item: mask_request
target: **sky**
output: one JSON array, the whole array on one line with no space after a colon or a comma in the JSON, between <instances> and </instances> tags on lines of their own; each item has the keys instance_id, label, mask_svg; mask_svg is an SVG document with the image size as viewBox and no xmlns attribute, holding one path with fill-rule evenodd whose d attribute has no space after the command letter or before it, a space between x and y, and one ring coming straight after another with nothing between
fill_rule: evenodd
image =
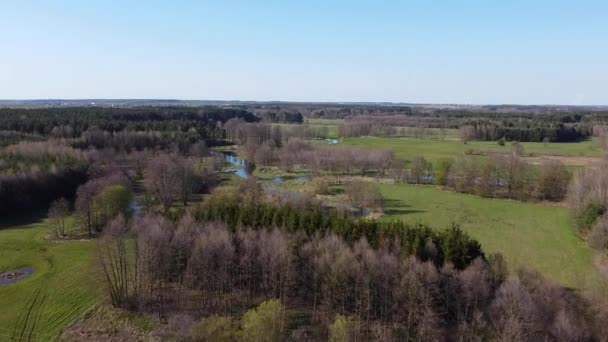
<instances>
[{"instance_id":1,"label":"sky","mask_svg":"<svg viewBox=\"0 0 608 342\"><path fill-rule=\"evenodd\" d=\"M355 0L209 1L27 1L0 0L0 99L105 98L290 101L377 102L490 104L527 104L608 105L608 1L481 0L359 1Z\"/></svg>"}]
</instances>

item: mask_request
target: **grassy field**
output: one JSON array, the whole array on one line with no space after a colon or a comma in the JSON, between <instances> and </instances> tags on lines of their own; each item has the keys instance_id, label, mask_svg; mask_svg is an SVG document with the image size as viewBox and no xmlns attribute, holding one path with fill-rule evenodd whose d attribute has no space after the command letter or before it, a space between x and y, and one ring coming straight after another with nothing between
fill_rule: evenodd
<instances>
[{"instance_id":1,"label":"grassy field","mask_svg":"<svg viewBox=\"0 0 608 342\"><path fill-rule=\"evenodd\" d=\"M32 267L34 271L29 277L16 283L0 287L0 341L20 340L47 341L56 339L62 330L77 319L95 303L95 295L89 286L89 271L92 243L87 241L53 242L45 240L48 233L46 225L42 220L36 223L9 226L5 223L0 225L0 273L22 267Z\"/></svg>"},{"instance_id":2,"label":"grassy field","mask_svg":"<svg viewBox=\"0 0 608 342\"><path fill-rule=\"evenodd\" d=\"M487 199L472 195L449 192L430 186L380 184L385 203L385 215L382 219L401 219L414 223L425 223L438 228L445 228L455 223L479 241L486 253L499 252L505 256L509 265L513 269L519 266L527 266L538 270L550 278L565 286L581 288L593 280L596 274L593 264L594 252L576 235L565 208L500 199Z\"/></svg>"},{"instance_id":3,"label":"grassy field","mask_svg":"<svg viewBox=\"0 0 608 342\"><path fill-rule=\"evenodd\" d=\"M457 140L427 140L403 138L360 137L356 138L347 138L342 140L344 144L358 147L377 148L390 148L394 151L397 158L405 160L411 160L414 155L421 155L432 162L442 158L453 157L463 154L466 150L474 150L482 152L502 153L506 153L510 151L510 143L506 143L505 146L500 146L495 142L472 141L465 144ZM526 142L522 143L526 155L546 155L580 157L598 157L602 155L602 151L595 141L590 140L577 143L546 143Z\"/></svg>"},{"instance_id":4,"label":"grassy field","mask_svg":"<svg viewBox=\"0 0 608 342\"><path fill-rule=\"evenodd\" d=\"M343 120L318 119L305 119L305 123L301 124L273 123L272 126L289 127L300 127L303 125L313 128L320 128L325 127L327 128L328 138L338 138L338 126Z\"/></svg>"}]
</instances>

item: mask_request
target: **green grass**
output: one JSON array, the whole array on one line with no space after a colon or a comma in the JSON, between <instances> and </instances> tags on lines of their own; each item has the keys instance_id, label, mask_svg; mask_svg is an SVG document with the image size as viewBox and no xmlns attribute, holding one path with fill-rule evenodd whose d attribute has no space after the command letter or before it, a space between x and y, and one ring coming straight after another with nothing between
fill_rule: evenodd
<instances>
[{"instance_id":1,"label":"green grass","mask_svg":"<svg viewBox=\"0 0 608 342\"><path fill-rule=\"evenodd\" d=\"M371 148L391 148L394 152L397 158L404 160L411 160L414 155L421 155L432 162L442 158L450 157L454 157L462 154L469 149L476 150L483 152L491 152L506 153L510 151L510 143L506 143L505 146L500 146L495 142L470 141L466 144L457 140L429 140L401 138L361 137L343 139L343 144L360 147ZM598 157L602 155L602 151L595 141L590 140L577 143L545 143L527 142L523 143L525 154L544 155Z\"/></svg>"},{"instance_id":2,"label":"green grass","mask_svg":"<svg viewBox=\"0 0 608 342\"><path fill-rule=\"evenodd\" d=\"M520 266L527 266L537 270L564 286L581 288L595 279L596 273L593 264L594 252L577 235L569 219L566 209L560 207L499 199L489 199L476 196L445 191L432 186L420 186L400 184L381 184L380 187L385 201L384 206L385 213L384 220L401 219L413 223L425 223L437 228L447 228L453 223L459 224L463 230L479 241L486 253L500 252L504 255L512 270Z\"/></svg>"},{"instance_id":3,"label":"green grass","mask_svg":"<svg viewBox=\"0 0 608 342\"><path fill-rule=\"evenodd\" d=\"M307 126L313 128L320 128L325 127L327 128L328 138L332 138L334 139L338 138L338 126L343 120L319 119L306 119L303 124L272 123L273 126L288 127L298 127Z\"/></svg>"},{"instance_id":4,"label":"green grass","mask_svg":"<svg viewBox=\"0 0 608 342\"><path fill-rule=\"evenodd\" d=\"M95 295L89 284L89 270L92 243L88 241L51 242L46 240L48 230L45 223L42 221L37 223L7 227L0 225L0 271L3 272L22 267L32 267L34 271L28 278L13 284L0 287L0 340L18 340L20 335L27 341L30 335L32 341L46 341L56 339L63 329L77 319L95 303Z\"/></svg>"}]
</instances>

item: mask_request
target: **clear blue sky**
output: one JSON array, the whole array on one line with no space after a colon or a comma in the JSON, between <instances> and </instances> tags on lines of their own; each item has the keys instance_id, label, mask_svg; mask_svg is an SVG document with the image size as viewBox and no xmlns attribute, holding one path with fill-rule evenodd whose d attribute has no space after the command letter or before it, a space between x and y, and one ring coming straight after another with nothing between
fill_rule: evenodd
<instances>
[{"instance_id":1,"label":"clear blue sky","mask_svg":"<svg viewBox=\"0 0 608 342\"><path fill-rule=\"evenodd\" d=\"M52 98L151 98L310 101L374 101L458 103L583 104L608 104L608 1L492 1L432 1L316 1L312 0L252 1L22 1L2 1L0 8L0 99Z\"/></svg>"}]
</instances>

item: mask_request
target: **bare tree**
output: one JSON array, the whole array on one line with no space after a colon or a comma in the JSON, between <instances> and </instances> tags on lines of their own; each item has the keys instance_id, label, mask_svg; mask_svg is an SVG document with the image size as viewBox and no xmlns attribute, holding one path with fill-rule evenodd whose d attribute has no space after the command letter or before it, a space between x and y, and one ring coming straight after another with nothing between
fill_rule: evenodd
<instances>
[{"instance_id":1,"label":"bare tree","mask_svg":"<svg viewBox=\"0 0 608 342\"><path fill-rule=\"evenodd\" d=\"M403 323L404 334L403 339L415 339L427 341L432 341L437 339L441 334L438 316L436 306L439 277L435 267L429 262L425 263L421 263L412 257L404 261L400 275L400 279L395 290L396 294L395 303L397 316Z\"/></svg>"},{"instance_id":2,"label":"bare tree","mask_svg":"<svg viewBox=\"0 0 608 342\"><path fill-rule=\"evenodd\" d=\"M232 287L232 275L234 256L235 251L229 231L223 225L207 224L203 228L196 240L195 246L188 264L187 270L189 282L195 287L204 291L203 304L210 308L221 311L226 308L224 301L226 295Z\"/></svg>"},{"instance_id":3,"label":"bare tree","mask_svg":"<svg viewBox=\"0 0 608 342\"><path fill-rule=\"evenodd\" d=\"M492 319L496 335L496 340L501 341L521 341L530 340L534 337L533 324L536 319L537 313L530 294L526 288L522 285L518 278L510 278L498 289L494 300L491 307L491 311Z\"/></svg>"},{"instance_id":4,"label":"bare tree","mask_svg":"<svg viewBox=\"0 0 608 342\"><path fill-rule=\"evenodd\" d=\"M547 200L558 201L564 198L565 194L566 194L569 176L563 164L558 161L548 161L541 164L538 171L538 178L536 184L536 197L542 200Z\"/></svg>"},{"instance_id":5,"label":"bare tree","mask_svg":"<svg viewBox=\"0 0 608 342\"><path fill-rule=\"evenodd\" d=\"M128 253L126 239L129 231L129 227L123 216L118 216L116 219L112 220L104 230L104 234L101 239L97 241L96 255L98 264L101 270L105 285L108 291L112 304L117 307L127 307L131 302L134 288L132 281L134 278L134 264Z\"/></svg>"},{"instance_id":6,"label":"bare tree","mask_svg":"<svg viewBox=\"0 0 608 342\"><path fill-rule=\"evenodd\" d=\"M180 177L178 165L175 158L167 154L161 154L151 160L150 160L144 172L145 177L144 182L147 191L153 195L163 206L166 212L176 198L180 196L183 185L181 177Z\"/></svg>"},{"instance_id":7,"label":"bare tree","mask_svg":"<svg viewBox=\"0 0 608 342\"><path fill-rule=\"evenodd\" d=\"M53 202L50 207L48 213L49 220L53 229L54 233L57 238L66 236L66 220L69 215L69 203L64 197Z\"/></svg>"},{"instance_id":8,"label":"bare tree","mask_svg":"<svg viewBox=\"0 0 608 342\"><path fill-rule=\"evenodd\" d=\"M351 205L357 208L370 208L378 210L382 207L382 196L377 184L370 182L358 180L354 180L349 182L346 188L346 193L351 203Z\"/></svg>"}]
</instances>

